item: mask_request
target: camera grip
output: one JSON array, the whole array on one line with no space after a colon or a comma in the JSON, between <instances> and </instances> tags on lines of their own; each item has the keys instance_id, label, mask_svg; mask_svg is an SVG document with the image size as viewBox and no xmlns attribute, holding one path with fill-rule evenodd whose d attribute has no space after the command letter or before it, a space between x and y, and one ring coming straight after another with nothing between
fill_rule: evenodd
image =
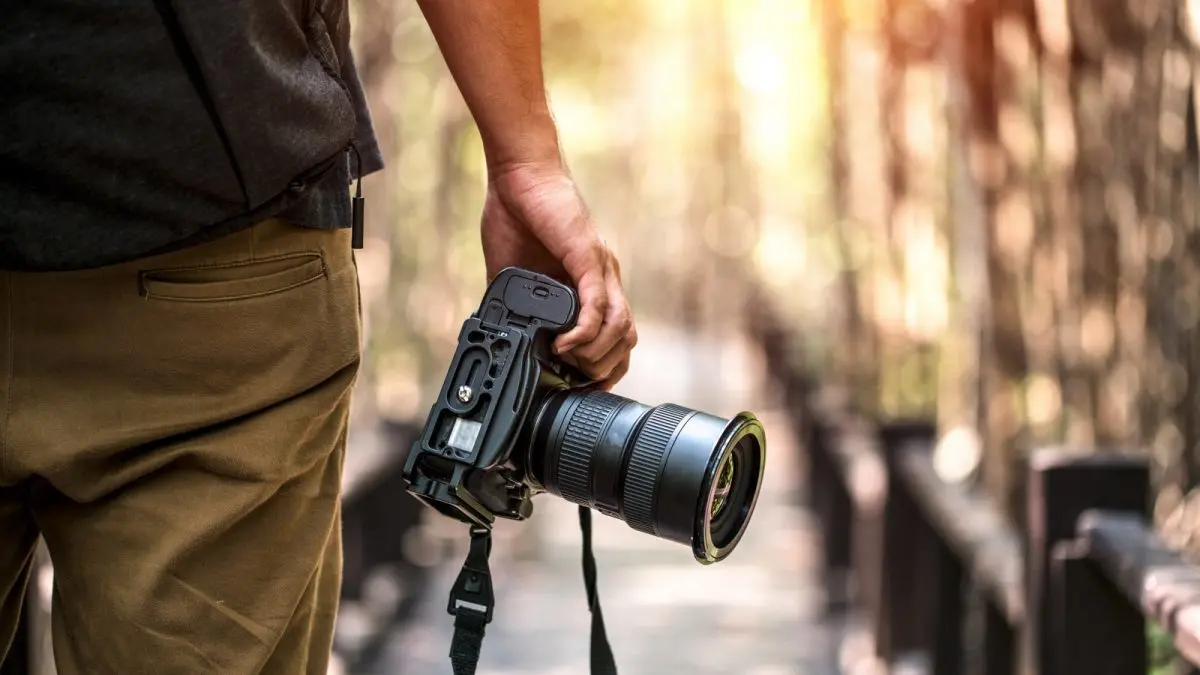
<instances>
[{"instance_id":1,"label":"camera grip","mask_svg":"<svg viewBox=\"0 0 1200 675\"><path fill-rule=\"evenodd\" d=\"M573 327L578 317L579 305L576 293L572 288L550 277L521 268L509 267L501 271L490 284L476 316L486 324L497 327L515 325L533 330L542 329L558 333Z\"/></svg>"}]
</instances>

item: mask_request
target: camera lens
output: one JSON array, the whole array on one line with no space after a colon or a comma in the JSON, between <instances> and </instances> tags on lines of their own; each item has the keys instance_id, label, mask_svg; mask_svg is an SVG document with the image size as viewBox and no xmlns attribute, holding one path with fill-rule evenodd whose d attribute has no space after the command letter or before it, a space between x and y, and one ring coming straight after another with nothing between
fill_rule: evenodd
<instances>
[{"instance_id":1,"label":"camera lens","mask_svg":"<svg viewBox=\"0 0 1200 675\"><path fill-rule=\"evenodd\" d=\"M559 390L547 397L534 419L526 469L533 481L555 495L620 519L636 530L691 546L696 559L703 564L718 562L730 554L741 538L753 513L765 467L765 436L762 425L752 414L743 412L729 420L674 404L650 406L603 391Z\"/></svg>"},{"instance_id":2,"label":"camera lens","mask_svg":"<svg viewBox=\"0 0 1200 675\"><path fill-rule=\"evenodd\" d=\"M731 491L733 480L736 474L736 463L733 457L731 456L724 460L721 466L718 470L718 483L714 492L714 498L710 510L710 516L715 519L719 515L724 512L724 507Z\"/></svg>"}]
</instances>

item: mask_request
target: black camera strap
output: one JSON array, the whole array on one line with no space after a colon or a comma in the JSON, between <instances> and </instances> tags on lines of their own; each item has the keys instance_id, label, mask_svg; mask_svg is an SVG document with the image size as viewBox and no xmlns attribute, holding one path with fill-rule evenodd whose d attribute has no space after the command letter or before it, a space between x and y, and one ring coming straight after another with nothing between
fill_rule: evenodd
<instances>
[{"instance_id":1,"label":"black camera strap","mask_svg":"<svg viewBox=\"0 0 1200 675\"><path fill-rule=\"evenodd\" d=\"M584 578L589 608L592 615L590 657L591 675L617 675L615 661L607 637L597 590L597 572L592 543L592 513L587 507L579 506L579 518L582 537L582 557Z\"/></svg>"},{"instance_id":2,"label":"black camera strap","mask_svg":"<svg viewBox=\"0 0 1200 675\"><path fill-rule=\"evenodd\" d=\"M450 593L448 612L455 617L455 629L451 644L450 655L454 675L475 675L486 627L492 618L495 602L490 575L489 560L491 545L491 532L488 528L472 527L470 548L464 565ZM597 590L597 572L592 543L592 528L591 511L585 507L579 506L579 519L582 538L582 563L588 603L592 616L590 655L591 675L617 675L615 660L608 642Z\"/></svg>"},{"instance_id":3,"label":"black camera strap","mask_svg":"<svg viewBox=\"0 0 1200 675\"><path fill-rule=\"evenodd\" d=\"M450 655L454 675L474 675L476 670L486 626L491 621L494 608L494 595L490 576L489 559L491 548L491 530L473 525L470 532L470 548L462 569L450 593L448 612L455 617L455 628L451 644Z\"/></svg>"}]
</instances>

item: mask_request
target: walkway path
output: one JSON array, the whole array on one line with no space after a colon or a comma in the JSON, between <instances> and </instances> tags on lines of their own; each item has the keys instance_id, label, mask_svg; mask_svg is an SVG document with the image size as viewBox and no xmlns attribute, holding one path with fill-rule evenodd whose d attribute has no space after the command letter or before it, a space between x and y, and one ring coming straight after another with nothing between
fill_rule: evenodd
<instances>
[{"instance_id":1,"label":"walkway path","mask_svg":"<svg viewBox=\"0 0 1200 675\"><path fill-rule=\"evenodd\" d=\"M635 532L617 520L596 515L595 539L601 597L611 642L621 675L832 675L834 630L819 622L821 595L814 574L818 545L795 493L795 445L785 417L772 400L765 400L762 366L748 348L731 341L718 347L660 327L644 327L633 367L617 393L653 404L670 401L729 416L745 408L757 412L767 428L769 449L767 479L754 519L738 550L722 564L705 567L694 562L688 548ZM575 506L545 495L536 500L534 520L524 523L501 522L492 558L498 608L485 640L478 675L587 675L589 621L581 575L578 524ZM392 675L450 675L447 653L453 620L445 611L445 598L466 548L460 548L438 577L419 620L391 640L378 673ZM696 373L712 374L702 381Z\"/></svg>"}]
</instances>

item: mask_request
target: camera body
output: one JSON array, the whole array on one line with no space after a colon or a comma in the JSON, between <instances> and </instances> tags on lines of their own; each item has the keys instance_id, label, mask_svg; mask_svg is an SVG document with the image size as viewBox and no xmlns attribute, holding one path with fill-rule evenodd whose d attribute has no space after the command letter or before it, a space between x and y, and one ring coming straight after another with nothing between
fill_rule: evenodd
<instances>
[{"instance_id":1,"label":"camera body","mask_svg":"<svg viewBox=\"0 0 1200 675\"><path fill-rule=\"evenodd\" d=\"M487 531L498 517L522 520L532 515L532 496L544 492L621 520L635 530L690 546L697 561L705 565L725 559L738 544L754 510L765 469L765 430L753 413L745 411L727 419L672 403L649 405L590 387L591 380L552 353L553 338L575 325L579 309L575 291L550 277L520 268L506 268L489 285L480 306L462 325L455 354L421 433L406 460L404 470L409 492L441 513Z\"/></svg>"},{"instance_id":2,"label":"camera body","mask_svg":"<svg viewBox=\"0 0 1200 675\"><path fill-rule=\"evenodd\" d=\"M404 476L410 482L409 492L442 514L489 529L497 516L521 521L532 515L532 498L539 486L526 469L527 457L514 449L531 447L531 419L549 392L585 386L589 379L554 356L550 345L558 334L573 327L580 311L575 290L551 278L525 269L507 267L490 283L477 311L464 322L459 334L458 344L440 392L404 465Z\"/></svg>"}]
</instances>

